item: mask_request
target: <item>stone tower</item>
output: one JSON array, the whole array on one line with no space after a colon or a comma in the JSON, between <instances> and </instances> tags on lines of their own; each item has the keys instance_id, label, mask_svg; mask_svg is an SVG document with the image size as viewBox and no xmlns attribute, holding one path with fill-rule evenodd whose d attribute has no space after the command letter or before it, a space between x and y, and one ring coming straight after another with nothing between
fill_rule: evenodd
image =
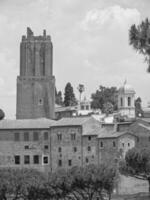
<instances>
[{"instance_id":1,"label":"stone tower","mask_svg":"<svg viewBox=\"0 0 150 200\"><path fill-rule=\"evenodd\" d=\"M55 79L53 75L53 48L50 36L46 34L45 29L42 36L35 36L30 28L27 28L27 36L22 36L22 40L20 46L20 74L17 78L17 102L16 119L27 119L40 118L44 117L54 119L55 90Z\"/></svg>"},{"instance_id":2,"label":"stone tower","mask_svg":"<svg viewBox=\"0 0 150 200\"><path fill-rule=\"evenodd\" d=\"M135 107L134 103L135 97L135 91L132 86L128 85L126 81L125 82L123 86L119 88L118 93L118 110L121 115L121 116L125 116L129 118L135 118Z\"/></svg>"}]
</instances>

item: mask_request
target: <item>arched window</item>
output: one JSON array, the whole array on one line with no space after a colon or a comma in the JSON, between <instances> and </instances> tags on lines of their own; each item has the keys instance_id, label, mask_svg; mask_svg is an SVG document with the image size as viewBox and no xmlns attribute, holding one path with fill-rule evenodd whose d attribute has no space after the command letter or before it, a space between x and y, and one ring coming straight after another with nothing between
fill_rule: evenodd
<instances>
[{"instance_id":1,"label":"arched window","mask_svg":"<svg viewBox=\"0 0 150 200\"><path fill-rule=\"evenodd\" d=\"M128 106L131 106L131 97L128 97Z\"/></svg>"},{"instance_id":2,"label":"arched window","mask_svg":"<svg viewBox=\"0 0 150 200\"><path fill-rule=\"evenodd\" d=\"M123 98L121 96L120 101L120 105L123 106Z\"/></svg>"}]
</instances>

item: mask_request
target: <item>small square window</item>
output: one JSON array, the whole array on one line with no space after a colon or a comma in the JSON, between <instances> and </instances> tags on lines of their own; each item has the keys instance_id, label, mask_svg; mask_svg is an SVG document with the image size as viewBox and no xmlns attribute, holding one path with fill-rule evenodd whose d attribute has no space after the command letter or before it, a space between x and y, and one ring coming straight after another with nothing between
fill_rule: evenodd
<instances>
[{"instance_id":1,"label":"small square window","mask_svg":"<svg viewBox=\"0 0 150 200\"><path fill-rule=\"evenodd\" d=\"M45 150L49 149L49 146L48 145L44 145L44 149L47 149Z\"/></svg>"},{"instance_id":2,"label":"small square window","mask_svg":"<svg viewBox=\"0 0 150 200\"><path fill-rule=\"evenodd\" d=\"M44 140L48 140L48 132L44 132Z\"/></svg>"},{"instance_id":3,"label":"small square window","mask_svg":"<svg viewBox=\"0 0 150 200\"><path fill-rule=\"evenodd\" d=\"M23 147L26 149L29 149L29 146L27 145Z\"/></svg>"},{"instance_id":4,"label":"small square window","mask_svg":"<svg viewBox=\"0 0 150 200\"><path fill-rule=\"evenodd\" d=\"M68 166L72 166L72 160L68 160Z\"/></svg>"},{"instance_id":5,"label":"small square window","mask_svg":"<svg viewBox=\"0 0 150 200\"><path fill-rule=\"evenodd\" d=\"M30 156L29 155L25 155L24 158L24 164L30 164Z\"/></svg>"},{"instance_id":6,"label":"small square window","mask_svg":"<svg viewBox=\"0 0 150 200\"><path fill-rule=\"evenodd\" d=\"M15 161L15 164L18 164L16 165L20 164L20 156L19 155L15 155L14 157Z\"/></svg>"},{"instance_id":7,"label":"small square window","mask_svg":"<svg viewBox=\"0 0 150 200\"><path fill-rule=\"evenodd\" d=\"M35 164L39 164L39 155L34 155L33 158L33 163Z\"/></svg>"},{"instance_id":8,"label":"small square window","mask_svg":"<svg viewBox=\"0 0 150 200\"><path fill-rule=\"evenodd\" d=\"M43 156L43 164L45 165L49 163L49 157L47 156Z\"/></svg>"},{"instance_id":9,"label":"small square window","mask_svg":"<svg viewBox=\"0 0 150 200\"><path fill-rule=\"evenodd\" d=\"M20 135L17 131L15 134L14 132L14 140L16 141L20 141Z\"/></svg>"},{"instance_id":10,"label":"small square window","mask_svg":"<svg viewBox=\"0 0 150 200\"><path fill-rule=\"evenodd\" d=\"M62 160L58 160L58 166L61 167L62 165Z\"/></svg>"}]
</instances>

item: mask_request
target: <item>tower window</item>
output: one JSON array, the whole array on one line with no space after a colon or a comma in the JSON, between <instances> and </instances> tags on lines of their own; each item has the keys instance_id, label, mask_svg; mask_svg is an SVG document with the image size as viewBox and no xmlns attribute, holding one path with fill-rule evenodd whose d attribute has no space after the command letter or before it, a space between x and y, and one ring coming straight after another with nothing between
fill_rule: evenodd
<instances>
[{"instance_id":1,"label":"tower window","mask_svg":"<svg viewBox=\"0 0 150 200\"><path fill-rule=\"evenodd\" d=\"M116 147L116 144L114 140L113 143L113 147Z\"/></svg>"},{"instance_id":2,"label":"tower window","mask_svg":"<svg viewBox=\"0 0 150 200\"><path fill-rule=\"evenodd\" d=\"M43 99L40 98L38 102L38 105L43 105Z\"/></svg>"},{"instance_id":3,"label":"tower window","mask_svg":"<svg viewBox=\"0 0 150 200\"><path fill-rule=\"evenodd\" d=\"M100 144L100 147L103 148L103 142L101 140Z\"/></svg>"},{"instance_id":4,"label":"tower window","mask_svg":"<svg viewBox=\"0 0 150 200\"><path fill-rule=\"evenodd\" d=\"M61 167L62 165L62 160L58 160L58 166Z\"/></svg>"},{"instance_id":5,"label":"tower window","mask_svg":"<svg viewBox=\"0 0 150 200\"><path fill-rule=\"evenodd\" d=\"M120 101L121 108L123 105L123 98L121 96Z\"/></svg>"},{"instance_id":6,"label":"tower window","mask_svg":"<svg viewBox=\"0 0 150 200\"><path fill-rule=\"evenodd\" d=\"M68 166L71 166L72 164L72 160L68 160Z\"/></svg>"},{"instance_id":7,"label":"tower window","mask_svg":"<svg viewBox=\"0 0 150 200\"><path fill-rule=\"evenodd\" d=\"M87 146L89 147L87 148L89 153L91 150L91 146Z\"/></svg>"},{"instance_id":8,"label":"tower window","mask_svg":"<svg viewBox=\"0 0 150 200\"><path fill-rule=\"evenodd\" d=\"M88 136L88 140L90 141L91 140L91 136Z\"/></svg>"},{"instance_id":9,"label":"tower window","mask_svg":"<svg viewBox=\"0 0 150 200\"><path fill-rule=\"evenodd\" d=\"M39 155L34 155L33 158L33 163L35 164L39 164Z\"/></svg>"},{"instance_id":10,"label":"tower window","mask_svg":"<svg viewBox=\"0 0 150 200\"><path fill-rule=\"evenodd\" d=\"M128 106L131 106L131 97L128 97Z\"/></svg>"},{"instance_id":11,"label":"tower window","mask_svg":"<svg viewBox=\"0 0 150 200\"><path fill-rule=\"evenodd\" d=\"M89 161L87 157L86 158L85 160L87 164Z\"/></svg>"}]
</instances>

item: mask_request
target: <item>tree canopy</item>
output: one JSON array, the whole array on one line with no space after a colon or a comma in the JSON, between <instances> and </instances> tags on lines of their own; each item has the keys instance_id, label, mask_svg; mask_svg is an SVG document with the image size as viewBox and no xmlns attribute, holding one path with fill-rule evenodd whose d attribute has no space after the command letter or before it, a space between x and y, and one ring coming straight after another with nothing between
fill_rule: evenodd
<instances>
[{"instance_id":1,"label":"tree canopy","mask_svg":"<svg viewBox=\"0 0 150 200\"><path fill-rule=\"evenodd\" d=\"M60 91L57 92L57 89L55 87L55 103L58 105L63 105L63 101L62 92Z\"/></svg>"},{"instance_id":2,"label":"tree canopy","mask_svg":"<svg viewBox=\"0 0 150 200\"><path fill-rule=\"evenodd\" d=\"M149 193L150 191L150 149L146 148L141 148L143 149L137 148L133 148L128 151L125 157L125 160L122 161L121 160L119 169L121 173L127 176L130 176L139 179L143 180L147 180L149 184Z\"/></svg>"},{"instance_id":3,"label":"tree canopy","mask_svg":"<svg viewBox=\"0 0 150 200\"><path fill-rule=\"evenodd\" d=\"M147 17L145 20L140 23L140 24L136 26L135 24L132 25L129 31L129 37L130 45L132 45L135 50L139 53L143 55L144 55L145 60L148 64L148 72L150 72L150 23Z\"/></svg>"},{"instance_id":4,"label":"tree canopy","mask_svg":"<svg viewBox=\"0 0 150 200\"><path fill-rule=\"evenodd\" d=\"M72 106L77 105L77 101L75 97L74 91L72 86L71 83L67 83L65 87L64 98L64 105L67 106Z\"/></svg>"},{"instance_id":5,"label":"tree canopy","mask_svg":"<svg viewBox=\"0 0 150 200\"><path fill-rule=\"evenodd\" d=\"M97 91L96 89L96 92L91 95L92 100L91 105L92 108L96 109L100 109L104 112L106 111L105 106L106 103L112 104L113 106L113 110L117 110L117 95L118 91L116 87L106 87L101 85Z\"/></svg>"}]
</instances>

